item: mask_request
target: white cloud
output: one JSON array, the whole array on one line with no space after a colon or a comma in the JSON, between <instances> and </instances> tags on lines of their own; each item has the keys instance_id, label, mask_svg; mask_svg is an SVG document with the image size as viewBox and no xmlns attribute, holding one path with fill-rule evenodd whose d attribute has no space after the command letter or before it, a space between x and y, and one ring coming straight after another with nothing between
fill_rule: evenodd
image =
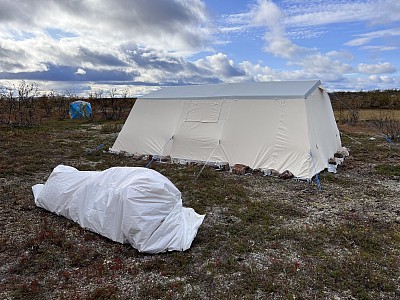
<instances>
[{"instance_id":1,"label":"white cloud","mask_svg":"<svg viewBox=\"0 0 400 300\"><path fill-rule=\"evenodd\" d=\"M257 4L253 9L251 13L253 16L253 22L255 25L268 27L271 31L275 31L280 33L284 29L282 22L283 18L283 14L279 7L275 3L270 0L259 0Z\"/></svg>"},{"instance_id":2,"label":"white cloud","mask_svg":"<svg viewBox=\"0 0 400 300\"><path fill-rule=\"evenodd\" d=\"M399 47L391 46L364 46L360 49L371 51L377 52L386 51L391 51L399 49L397 48Z\"/></svg>"},{"instance_id":3,"label":"white cloud","mask_svg":"<svg viewBox=\"0 0 400 300\"><path fill-rule=\"evenodd\" d=\"M281 57L287 59L294 59L301 54L305 54L308 50L293 43L287 38L281 35L276 35L273 33L265 33L265 39L267 43L265 47L266 51L271 53L278 57Z\"/></svg>"},{"instance_id":4,"label":"white cloud","mask_svg":"<svg viewBox=\"0 0 400 300\"><path fill-rule=\"evenodd\" d=\"M76 72L75 73L75 74L80 75L85 75L86 73L86 71L84 69L80 68L78 68Z\"/></svg>"},{"instance_id":5,"label":"white cloud","mask_svg":"<svg viewBox=\"0 0 400 300\"><path fill-rule=\"evenodd\" d=\"M259 64L254 64L248 61L243 61L245 62L240 63L240 67L244 70L248 78L257 82L260 81L286 80L297 80L314 79L314 77L308 73L303 70L281 71L275 70L267 66L262 66Z\"/></svg>"},{"instance_id":6,"label":"white cloud","mask_svg":"<svg viewBox=\"0 0 400 300\"><path fill-rule=\"evenodd\" d=\"M394 73L397 71L395 66L392 64L388 62L383 62L385 63L373 64L368 64L362 63L358 65L357 70L359 72L365 74L377 74Z\"/></svg>"},{"instance_id":7,"label":"white cloud","mask_svg":"<svg viewBox=\"0 0 400 300\"><path fill-rule=\"evenodd\" d=\"M150 82L167 77L172 72L172 67L185 69L185 56L206 49L212 30L209 26L207 12L203 1L199 0L182 1L178 0L155 0L151 1L141 0L131 1L127 0L67 1L34 0L30 1L17 0L13 1L0 0L0 73L9 78L19 78L25 74L29 78L49 80L79 80L76 76L83 75L94 80L127 80L141 80L156 75ZM153 50L144 51L138 56L133 57L130 53L144 48ZM148 69L137 64L146 61ZM56 71L63 70L62 74Z\"/></svg>"},{"instance_id":8,"label":"white cloud","mask_svg":"<svg viewBox=\"0 0 400 300\"><path fill-rule=\"evenodd\" d=\"M400 19L400 15L393 12L400 11L400 2L396 0L383 0L367 1L363 0L343 1L327 1L311 0L309 1L302 1L293 6L292 4L287 7L287 10L290 14L286 21L287 25L294 26L318 26L330 24L361 22L367 22L371 24L386 24L399 21Z\"/></svg>"},{"instance_id":9,"label":"white cloud","mask_svg":"<svg viewBox=\"0 0 400 300\"><path fill-rule=\"evenodd\" d=\"M358 37L345 43L346 46L362 46L372 42L373 41L377 39L389 39L394 38L400 36L400 28L390 28L392 29L388 29L376 31L355 35ZM376 48L372 46L371 50L376 50ZM368 47L363 47L364 49L368 49ZM393 46L389 48L397 48ZM388 50L387 47L386 50Z\"/></svg>"},{"instance_id":10,"label":"white cloud","mask_svg":"<svg viewBox=\"0 0 400 300\"><path fill-rule=\"evenodd\" d=\"M368 78L371 83L379 84L382 83L394 83L395 81L396 80L392 77L386 76L373 75L370 75Z\"/></svg>"},{"instance_id":11,"label":"white cloud","mask_svg":"<svg viewBox=\"0 0 400 300\"><path fill-rule=\"evenodd\" d=\"M246 74L239 67L223 53L218 53L212 56L208 56L203 59L197 60L194 64L200 69L208 71L210 75L214 76L222 80L227 81L236 81L237 77L243 80L243 76Z\"/></svg>"},{"instance_id":12,"label":"white cloud","mask_svg":"<svg viewBox=\"0 0 400 300\"><path fill-rule=\"evenodd\" d=\"M35 35L39 32L55 28L59 31L67 32L75 36L85 38L89 36L98 41L108 43L129 41L138 44L144 44L150 47L186 53L199 50L204 48L211 33L208 23L208 18L204 2L199 0L189 0L185 1L175 0L154 0L150 1L144 0L121 0L109 1L105 0L89 1L66 1L34 0L30 1L18 0L11 1L1 0L0 3L5 17L1 18L2 32L23 32Z\"/></svg>"},{"instance_id":13,"label":"white cloud","mask_svg":"<svg viewBox=\"0 0 400 300\"><path fill-rule=\"evenodd\" d=\"M288 38L295 39L309 39L313 38L313 39L322 37L323 36L329 32L325 28L325 30L313 27L314 28L299 27L294 28L289 28L286 34Z\"/></svg>"},{"instance_id":14,"label":"white cloud","mask_svg":"<svg viewBox=\"0 0 400 300\"><path fill-rule=\"evenodd\" d=\"M323 78L327 80L337 80L343 76L341 74L353 71L352 67L335 58L341 55L343 59L343 52L333 51L323 54L314 49L302 47L294 43L286 37L284 22L284 15L278 6L271 1L267 0L259 0L257 6L252 8L253 22L255 24L266 27L265 39L266 43L265 50L277 56L287 60L288 65L293 66L300 66L303 71L297 69L296 74L302 74L304 78L312 76L315 78Z\"/></svg>"},{"instance_id":15,"label":"white cloud","mask_svg":"<svg viewBox=\"0 0 400 300\"><path fill-rule=\"evenodd\" d=\"M219 30L219 32L224 33L233 33L231 32L237 33L238 31L242 31L243 29L243 27L239 26L232 26L230 27L221 27Z\"/></svg>"},{"instance_id":16,"label":"white cloud","mask_svg":"<svg viewBox=\"0 0 400 300\"><path fill-rule=\"evenodd\" d=\"M347 61L345 60L350 61L354 59L354 55L351 52L347 51L341 51L334 50L327 52L325 55L332 59L337 59Z\"/></svg>"},{"instance_id":17,"label":"white cloud","mask_svg":"<svg viewBox=\"0 0 400 300\"><path fill-rule=\"evenodd\" d=\"M264 37L266 41L265 51L269 52L276 56L286 58L286 59L295 57L299 54L306 52L307 50L291 42L285 35L285 26L283 25L284 15L278 6L270 0L259 0L256 6L253 7L250 13L253 16L251 21L254 25L259 26L266 27L267 31Z\"/></svg>"}]
</instances>

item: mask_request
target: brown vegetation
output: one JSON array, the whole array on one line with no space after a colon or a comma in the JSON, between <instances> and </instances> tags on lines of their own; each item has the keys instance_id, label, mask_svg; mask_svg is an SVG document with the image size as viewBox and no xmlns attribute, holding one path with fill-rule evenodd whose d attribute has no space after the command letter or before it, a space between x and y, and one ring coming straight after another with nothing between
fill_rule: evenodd
<instances>
[{"instance_id":1,"label":"brown vegetation","mask_svg":"<svg viewBox=\"0 0 400 300\"><path fill-rule=\"evenodd\" d=\"M5 125L13 127L30 127L40 125L44 120L57 118L61 120L69 118L68 110L71 102L81 99L70 91L66 91L63 96L54 91L39 96L36 83L28 84L23 80L19 85L11 88L0 87L0 126ZM106 92L100 91L92 94L89 98L84 100L91 103L93 114L93 118L97 120L120 120L127 117L131 108L137 98L129 98L126 90L119 94L116 89Z\"/></svg>"}]
</instances>

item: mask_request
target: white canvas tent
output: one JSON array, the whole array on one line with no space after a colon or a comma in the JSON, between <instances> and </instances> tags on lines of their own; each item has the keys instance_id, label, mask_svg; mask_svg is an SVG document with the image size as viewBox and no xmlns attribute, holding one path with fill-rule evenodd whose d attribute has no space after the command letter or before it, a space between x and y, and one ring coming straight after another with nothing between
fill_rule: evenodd
<instances>
[{"instance_id":1,"label":"white canvas tent","mask_svg":"<svg viewBox=\"0 0 400 300\"><path fill-rule=\"evenodd\" d=\"M229 163L231 166L238 163L247 165L254 169L266 170L271 169L281 172L288 170L299 178L309 179L328 166L328 160L342 145L328 94L323 88L320 81L305 81L253 82L191 86L166 87L138 98L128 117L111 150L116 152L125 151L129 153L168 156L181 162L196 161L211 163Z\"/></svg>"}]
</instances>

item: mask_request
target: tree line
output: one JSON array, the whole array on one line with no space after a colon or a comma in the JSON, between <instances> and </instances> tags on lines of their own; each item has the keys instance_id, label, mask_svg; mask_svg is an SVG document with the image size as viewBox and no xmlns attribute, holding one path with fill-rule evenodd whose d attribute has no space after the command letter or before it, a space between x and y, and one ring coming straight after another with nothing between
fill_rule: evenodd
<instances>
[{"instance_id":1,"label":"tree line","mask_svg":"<svg viewBox=\"0 0 400 300\"><path fill-rule=\"evenodd\" d=\"M332 104L334 109L356 108L361 109L400 109L400 89L392 89L390 90L383 90L361 91L352 92L348 91L333 92L329 93Z\"/></svg>"},{"instance_id":2,"label":"tree line","mask_svg":"<svg viewBox=\"0 0 400 300\"><path fill-rule=\"evenodd\" d=\"M101 90L95 91L85 98L79 97L72 91L66 90L63 95L53 90L47 93L39 94L37 83L28 83L22 80L19 84L11 87L0 87L0 125L4 125L16 127L26 127L38 125L45 119L64 119L69 118L69 104L74 101L79 100L84 100L91 104L93 113L92 118L106 120L118 120L126 117L133 105L136 99L128 96L128 90L119 91L115 88L107 91Z\"/></svg>"},{"instance_id":3,"label":"tree line","mask_svg":"<svg viewBox=\"0 0 400 300\"><path fill-rule=\"evenodd\" d=\"M394 110L400 110L400 90L396 89L392 90L381 90L350 92L338 92L330 93L330 97L337 119L339 116L339 121L354 126L364 121L369 127L374 128L380 133L392 141L400 141L400 121ZM368 117L363 119L361 117L361 110L369 109Z\"/></svg>"}]
</instances>

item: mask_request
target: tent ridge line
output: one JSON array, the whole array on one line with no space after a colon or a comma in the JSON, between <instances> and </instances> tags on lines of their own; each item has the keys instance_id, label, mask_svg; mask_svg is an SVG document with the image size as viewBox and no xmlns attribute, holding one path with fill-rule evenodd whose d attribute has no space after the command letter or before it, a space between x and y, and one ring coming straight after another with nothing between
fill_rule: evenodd
<instances>
[{"instance_id":1,"label":"tent ridge line","mask_svg":"<svg viewBox=\"0 0 400 300\"><path fill-rule=\"evenodd\" d=\"M152 101L163 100L167 101L170 100L218 100L222 101L227 100L303 100L307 99L308 95L278 95L274 96L231 96L223 97L219 96L211 97L213 96L201 97L157 97L151 98L143 97L139 97L139 99L148 100L154 100Z\"/></svg>"}]
</instances>

